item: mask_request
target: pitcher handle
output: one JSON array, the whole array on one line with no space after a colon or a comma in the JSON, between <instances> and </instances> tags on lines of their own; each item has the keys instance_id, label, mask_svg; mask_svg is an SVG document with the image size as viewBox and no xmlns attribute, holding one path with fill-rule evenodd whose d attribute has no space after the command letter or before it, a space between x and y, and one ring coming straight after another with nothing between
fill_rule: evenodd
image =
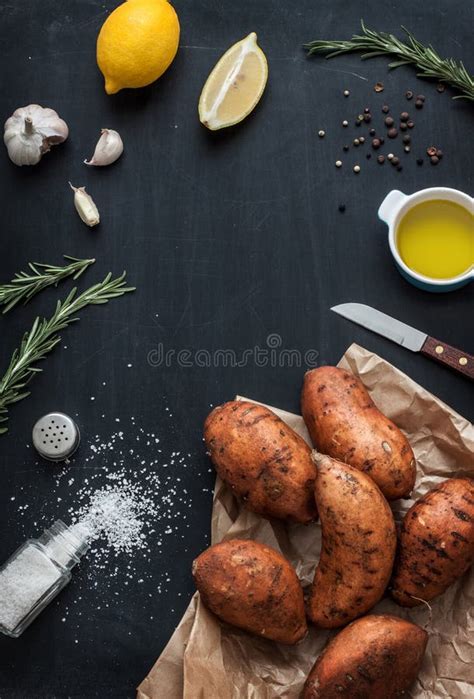
<instances>
[{"instance_id":1,"label":"pitcher handle","mask_svg":"<svg viewBox=\"0 0 474 699\"><path fill-rule=\"evenodd\" d=\"M387 195L381 204L378 210L378 218L390 225L392 221L407 198L407 195L398 190L392 190Z\"/></svg>"}]
</instances>

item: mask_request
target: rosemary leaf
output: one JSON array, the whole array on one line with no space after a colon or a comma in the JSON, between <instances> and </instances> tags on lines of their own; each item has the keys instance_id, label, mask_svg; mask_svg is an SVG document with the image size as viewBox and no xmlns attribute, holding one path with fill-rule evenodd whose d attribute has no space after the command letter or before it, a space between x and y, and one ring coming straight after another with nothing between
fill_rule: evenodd
<instances>
[{"instance_id":1,"label":"rosemary leaf","mask_svg":"<svg viewBox=\"0 0 474 699\"><path fill-rule=\"evenodd\" d=\"M408 30L401 26L406 35L406 42L402 41L392 34L369 30L361 20L362 34L355 35L349 40L334 40L330 41L318 40L310 42L304 46L310 56L317 53L326 54L327 58L353 52L363 52L361 57L363 60L382 55L392 56L398 59L389 64L389 68L394 68L407 64L413 65L418 69L417 76L423 78L431 78L447 84L461 93L453 99L466 99L474 101L474 76L469 73L462 62L449 58L443 60L431 45L425 46Z\"/></svg>"},{"instance_id":2,"label":"rosemary leaf","mask_svg":"<svg viewBox=\"0 0 474 699\"><path fill-rule=\"evenodd\" d=\"M39 263L29 263L28 266L32 273L22 272L17 273L10 283L4 285L0 285L0 305L5 306L2 313L6 313L22 300L26 304L31 298L44 289L52 285L56 285L62 280L70 276L76 281L86 269L96 261L93 259L81 259L65 255L64 258L71 262L63 267Z\"/></svg>"},{"instance_id":3,"label":"rosemary leaf","mask_svg":"<svg viewBox=\"0 0 474 699\"><path fill-rule=\"evenodd\" d=\"M125 272L114 280L110 272L102 282L95 285L78 295L76 289L72 290L64 301L58 301L53 315L49 319L41 318L36 318L29 332L25 333L18 348L13 352L9 365L4 375L0 380L0 423L5 423L8 419L8 406L26 397L29 393L25 388L37 372L43 371L35 365L49 354L61 340L59 332L77 320L76 313L83 308L89 305L106 303L112 299L136 289L125 285ZM8 429L0 424L0 435L4 434Z\"/></svg>"}]
</instances>

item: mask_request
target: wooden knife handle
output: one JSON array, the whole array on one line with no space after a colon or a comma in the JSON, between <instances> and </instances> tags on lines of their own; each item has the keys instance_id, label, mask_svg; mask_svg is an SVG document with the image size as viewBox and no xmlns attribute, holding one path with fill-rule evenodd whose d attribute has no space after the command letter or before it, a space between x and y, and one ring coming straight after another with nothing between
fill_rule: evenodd
<instances>
[{"instance_id":1,"label":"wooden knife handle","mask_svg":"<svg viewBox=\"0 0 474 699\"><path fill-rule=\"evenodd\" d=\"M474 356L459 350L447 344L432 337L428 336L420 350L423 355L427 356L473 380L474 380Z\"/></svg>"}]
</instances>

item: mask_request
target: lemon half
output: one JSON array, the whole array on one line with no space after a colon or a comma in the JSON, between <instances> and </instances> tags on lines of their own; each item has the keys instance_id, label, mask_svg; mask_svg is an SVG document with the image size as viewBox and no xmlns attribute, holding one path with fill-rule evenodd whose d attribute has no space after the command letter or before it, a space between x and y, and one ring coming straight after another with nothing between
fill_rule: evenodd
<instances>
[{"instance_id":1,"label":"lemon half","mask_svg":"<svg viewBox=\"0 0 474 699\"><path fill-rule=\"evenodd\" d=\"M172 62L177 52L180 32L179 20L174 9L167 0L128 0L114 10L109 16L101 28L97 41L97 63L105 79L105 89L108 94L113 94L124 88L137 88L146 86L158 79L166 70Z\"/></svg>"},{"instance_id":2,"label":"lemon half","mask_svg":"<svg viewBox=\"0 0 474 699\"><path fill-rule=\"evenodd\" d=\"M262 50L257 44L257 34L253 32L246 37L232 46L220 59L210 74L204 86L200 97L198 110L201 123L212 131L237 124L250 114L260 100L266 85L268 77L268 65L265 55Z\"/></svg>"}]
</instances>

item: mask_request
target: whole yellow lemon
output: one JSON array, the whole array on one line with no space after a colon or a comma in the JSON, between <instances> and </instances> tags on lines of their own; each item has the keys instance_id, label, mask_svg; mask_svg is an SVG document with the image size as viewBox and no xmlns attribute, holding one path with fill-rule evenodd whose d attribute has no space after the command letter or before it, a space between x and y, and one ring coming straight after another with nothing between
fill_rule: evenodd
<instances>
[{"instance_id":1,"label":"whole yellow lemon","mask_svg":"<svg viewBox=\"0 0 474 699\"><path fill-rule=\"evenodd\" d=\"M158 79L171 64L177 52L180 32L179 20L174 9L167 0L128 0L114 10L103 24L97 40L97 63L105 79L105 89L108 94L113 94L124 88L138 88L148 85Z\"/></svg>"}]
</instances>

